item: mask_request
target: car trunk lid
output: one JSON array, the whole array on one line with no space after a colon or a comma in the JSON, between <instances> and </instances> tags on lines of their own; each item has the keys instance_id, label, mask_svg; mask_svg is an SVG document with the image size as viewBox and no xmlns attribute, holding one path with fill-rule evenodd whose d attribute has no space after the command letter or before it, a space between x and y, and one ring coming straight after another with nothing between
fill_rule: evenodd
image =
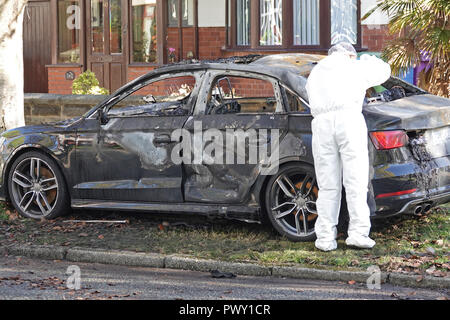
<instances>
[{"instance_id":1,"label":"car trunk lid","mask_svg":"<svg viewBox=\"0 0 450 320\"><path fill-rule=\"evenodd\" d=\"M378 104L370 105L365 106L363 110L369 131L392 130L398 130L415 131L419 130L436 129L450 125L450 100L445 98L440 97L429 94L422 94L407 97L389 102L382 102Z\"/></svg>"}]
</instances>

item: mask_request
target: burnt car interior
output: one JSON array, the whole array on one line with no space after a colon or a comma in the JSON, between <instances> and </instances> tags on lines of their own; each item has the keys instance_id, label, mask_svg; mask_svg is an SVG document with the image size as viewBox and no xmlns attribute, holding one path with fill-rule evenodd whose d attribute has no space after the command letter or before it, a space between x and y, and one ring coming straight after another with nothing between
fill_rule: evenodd
<instances>
[{"instance_id":1,"label":"burnt car interior","mask_svg":"<svg viewBox=\"0 0 450 320\"><path fill-rule=\"evenodd\" d=\"M107 116L111 118L119 117L148 116L174 116L179 115L181 116L188 115L191 110L190 99L196 80L194 76L184 76L174 76L169 78L157 79L138 88L130 94L114 105L107 111Z\"/></svg>"},{"instance_id":2,"label":"burnt car interior","mask_svg":"<svg viewBox=\"0 0 450 320\"><path fill-rule=\"evenodd\" d=\"M214 81L209 94L206 110L206 114L220 114L243 113L271 113L275 112L277 103L272 84L268 81L248 77L226 76L219 76Z\"/></svg>"},{"instance_id":3,"label":"burnt car interior","mask_svg":"<svg viewBox=\"0 0 450 320\"><path fill-rule=\"evenodd\" d=\"M379 86L374 87L367 90L365 100L365 105L371 105L375 103L382 102L388 102L397 100L402 98L420 94L424 94L427 93L423 90L399 79L399 78L392 77L383 84Z\"/></svg>"},{"instance_id":4,"label":"burnt car interior","mask_svg":"<svg viewBox=\"0 0 450 320\"><path fill-rule=\"evenodd\" d=\"M284 98L286 102L286 105L288 109L287 111L292 113L305 114L310 114L310 110L306 102L297 95L294 93L289 89L283 86L283 90L282 90Z\"/></svg>"}]
</instances>

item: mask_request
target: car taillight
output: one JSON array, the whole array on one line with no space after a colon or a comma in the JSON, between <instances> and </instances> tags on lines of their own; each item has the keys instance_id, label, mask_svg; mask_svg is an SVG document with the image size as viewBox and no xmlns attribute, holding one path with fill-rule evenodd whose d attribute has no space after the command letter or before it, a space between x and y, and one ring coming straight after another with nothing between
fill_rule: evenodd
<instances>
[{"instance_id":1,"label":"car taillight","mask_svg":"<svg viewBox=\"0 0 450 320\"><path fill-rule=\"evenodd\" d=\"M397 196L409 194L413 193L417 191L417 189L412 189L408 190L400 191L389 193L380 194L376 196L376 199L388 197L392 197Z\"/></svg>"},{"instance_id":2,"label":"car taillight","mask_svg":"<svg viewBox=\"0 0 450 320\"><path fill-rule=\"evenodd\" d=\"M397 148L405 146L408 142L408 137L405 131L384 131L370 132L370 136L372 141L374 145L377 150L385 150Z\"/></svg>"}]
</instances>

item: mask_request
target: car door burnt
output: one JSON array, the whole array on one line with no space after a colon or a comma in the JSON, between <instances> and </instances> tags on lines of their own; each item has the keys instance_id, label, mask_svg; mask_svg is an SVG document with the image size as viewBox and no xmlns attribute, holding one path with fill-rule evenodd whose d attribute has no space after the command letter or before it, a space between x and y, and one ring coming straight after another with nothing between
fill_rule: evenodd
<instances>
[{"instance_id":1,"label":"car door burnt","mask_svg":"<svg viewBox=\"0 0 450 320\"><path fill-rule=\"evenodd\" d=\"M243 203L250 199L253 186L266 167L265 163L270 156L272 151L286 133L288 126L288 115L284 113L276 113L283 109L280 91L277 81L270 78L246 73L211 71L205 76L204 85L198 97L195 111L193 116L189 118L184 127L195 140L200 133L201 148L197 148L194 141L190 159L195 159L199 152L203 154L203 161L207 156L206 151L213 143L215 148L221 148L223 155L221 155L222 163L216 162L184 163L185 175L184 192L185 202L201 202L231 204ZM227 84L230 80L223 78L232 76L241 77L256 77L254 82L263 80L268 82L274 93L274 97L269 99L263 98L265 103L273 107L273 111L261 112L242 112L246 103L254 106L255 102L248 99L233 101L219 102L216 106L208 104L214 92L214 83L219 80ZM210 135L220 135L220 141L210 139ZM267 156L264 160L261 156L261 150L265 150ZM234 94L230 94L230 101L235 99ZM276 144L272 144L274 139L277 139ZM236 102L241 105L236 107ZM244 150L244 156L240 151Z\"/></svg>"},{"instance_id":2,"label":"car door burnt","mask_svg":"<svg viewBox=\"0 0 450 320\"><path fill-rule=\"evenodd\" d=\"M158 98L158 102L153 104L143 100L141 96L133 95L111 107L103 109L107 112L105 120L88 118L78 131L77 146L77 169L76 198L81 199L88 199L143 202L164 202L183 203L182 184L182 165L174 163L171 158L172 150L178 141L172 141L171 135L174 130L182 128L188 118L195 100L198 87L194 84L190 93L186 93L182 99L167 96ZM172 78L166 76L157 79L158 91L162 86L161 81L171 82ZM135 91L149 88L141 85ZM136 98L144 105L136 105ZM195 80L193 74L189 76Z\"/></svg>"},{"instance_id":3,"label":"car door burnt","mask_svg":"<svg viewBox=\"0 0 450 320\"><path fill-rule=\"evenodd\" d=\"M93 199L127 201L168 202L183 202L181 190L182 170L181 165L175 165L170 158L174 143L170 138L173 130L182 127L188 116L165 116L161 117L147 116L139 117L123 117L113 118L105 125L101 125L95 120L87 120L88 127L78 133L77 148L80 152L77 153L78 175L78 182L76 186L77 194L80 199Z\"/></svg>"}]
</instances>

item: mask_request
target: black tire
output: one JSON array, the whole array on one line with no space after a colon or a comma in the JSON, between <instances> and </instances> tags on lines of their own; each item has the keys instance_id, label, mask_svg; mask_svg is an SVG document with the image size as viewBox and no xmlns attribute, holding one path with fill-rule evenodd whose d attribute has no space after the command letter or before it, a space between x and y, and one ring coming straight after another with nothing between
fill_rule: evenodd
<instances>
[{"instance_id":1,"label":"black tire","mask_svg":"<svg viewBox=\"0 0 450 320\"><path fill-rule=\"evenodd\" d=\"M27 218L38 219L52 219L62 215L69 211L69 198L65 181L61 171L53 159L43 153L35 151L30 151L19 156L13 163L8 174L8 189L11 202L17 211L23 216Z\"/></svg>"},{"instance_id":2,"label":"black tire","mask_svg":"<svg viewBox=\"0 0 450 320\"><path fill-rule=\"evenodd\" d=\"M314 229L314 225L317 218L315 203L318 194L318 190L313 167L302 163L290 164L281 167L278 173L270 178L266 186L264 199L265 205L266 218L277 232L292 241L312 241L316 239ZM293 205L287 204L278 208L281 204L291 202ZM287 192L283 191L280 183L284 185ZM295 190L295 198L290 198L288 194L294 195ZM283 178L287 176L291 183ZM279 210L272 210L277 207ZM293 208L293 211L286 214ZM280 217L283 214L287 215ZM285 186L292 185L289 187Z\"/></svg>"}]
</instances>

